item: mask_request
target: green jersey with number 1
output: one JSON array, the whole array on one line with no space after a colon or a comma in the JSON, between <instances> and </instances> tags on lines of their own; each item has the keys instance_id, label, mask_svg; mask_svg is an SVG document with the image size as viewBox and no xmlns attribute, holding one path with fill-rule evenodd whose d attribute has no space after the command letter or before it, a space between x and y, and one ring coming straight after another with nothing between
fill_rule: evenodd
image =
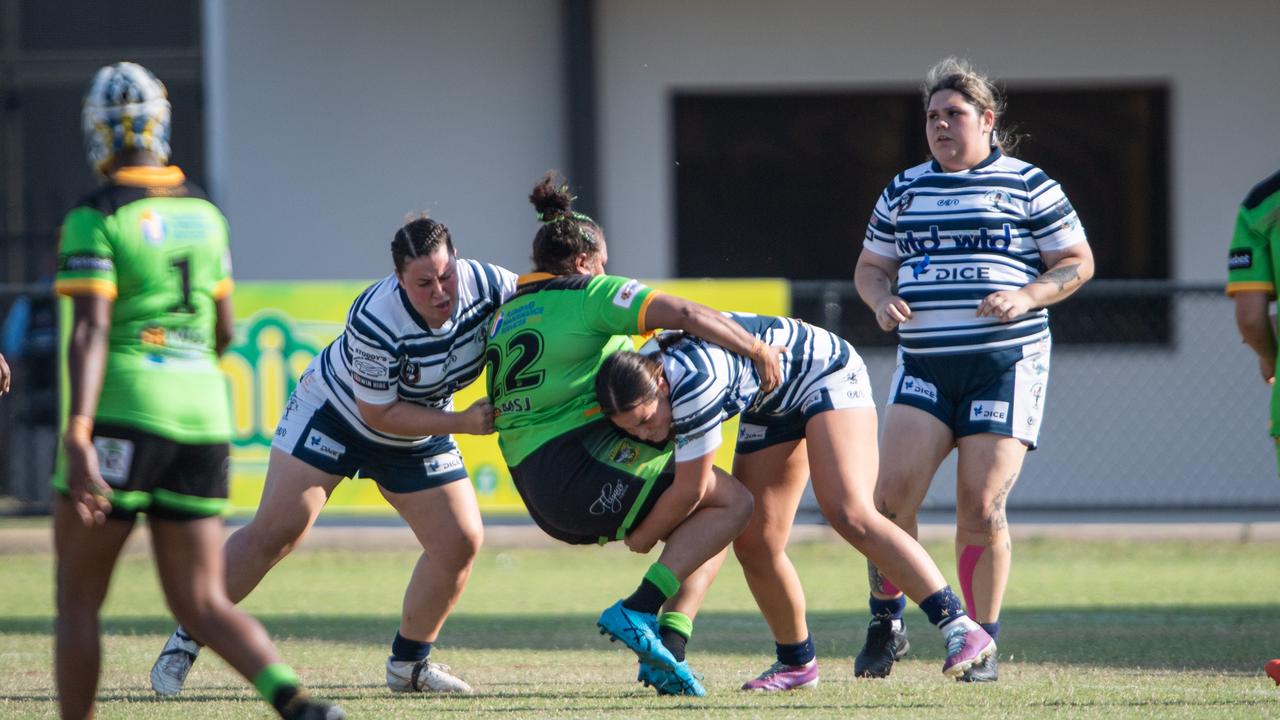
<instances>
[{"instance_id":1,"label":"green jersey with number 1","mask_svg":"<svg viewBox=\"0 0 1280 720\"><path fill-rule=\"evenodd\" d=\"M486 352L488 394L495 408L499 444L508 465L514 467L544 443L601 417L594 388L595 375L606 357L620 350L634 348L630 336L646 332L643 322L647 305L657 292L632 279L613 276L556 276L540 273L522 276L516 295L501 307L490 324Z\"/></svg>"},{"instance_id":2,"label":"green jersey with number 1","mask_svg":"<svg viewBox=\"0 0 1280 720\"><path fill-rule=\"evenodd\" d=\"M232 288L225 217L193 186L186 183L181 169L172 167L126 167L113 174L111 182L86 198L64 218L61 233L56 290L63 295L100 295L112 300L107 365L95 419L128 426L185 444L225 443L232 436L227 381L218 366L214 348L215 301L228 295Z\"/></svg>"}]
</instances>

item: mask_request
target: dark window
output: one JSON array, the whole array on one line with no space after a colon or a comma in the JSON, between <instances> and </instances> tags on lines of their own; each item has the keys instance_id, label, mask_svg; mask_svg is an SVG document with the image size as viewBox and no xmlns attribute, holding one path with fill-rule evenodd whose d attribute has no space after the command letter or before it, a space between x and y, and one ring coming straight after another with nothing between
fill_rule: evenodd
<instances>
[{"instance_id":1,"label":"dark window","mask_svg":"<svg viewBox=\"0 0 1280 720\"><path fill-rule=\"evenodd\" d=\"M81 103L96 70L105 64L134 57L165 82L173 107L171 158L197 183L204 184L203 83L201 76L200 0L139 0L117 4L95 0L22 0L0 3L0 28L14 30L18 41L0 57L0 178L16 178L14 183L0 182L0 282L24 283L47 280L53 273L57 227L74 202L98 183L87 164L81 126ZM4 214L3 208L18 208L18 213Z\"/></svg>"},{"instance_id":2,"label":"dark window","mask_svg":"<svg viewBox=\"0 0 1280 720\"><path fill-rule=\"evenodd\" d=\"M107 2L103 0L21 0L20 43L25 50L99 50L111 48L200 47L200 2L164 0L130 0L126 2Z\"/></svg>"},{"instance_id":3,"label":"dark window","mask_svg":"<svg viewBox=\"0 0 1280 720\"><path fill-rule=\"evenodd\" d=\"M673 103L676 182L676 272L685 277L779 276L795 280L839 280L848 284L842 330L850 340L883 343L893 339L880 332L852 293L852 274L870 212L880 192L895 174L928 158L921 99L915 90L870 92L676 93ZM1040 166L1064 187L1090 236L1099 278L1168 279L1170 267L1167 88L1145 86L1053 89L1010 88L1004 126L1022 137L1014 155ZM1107 341L1164 342L1169 338L1169 307L1144 307L1140 316L1115 299L1068 300L1068 307L1111 317L1117 330ZM793 307L796 314L818 318L824 300L800 286ZM1099 340L1095 332L1054 320L1057 339L1067 342Z\"/></svg>"}]
</instances>

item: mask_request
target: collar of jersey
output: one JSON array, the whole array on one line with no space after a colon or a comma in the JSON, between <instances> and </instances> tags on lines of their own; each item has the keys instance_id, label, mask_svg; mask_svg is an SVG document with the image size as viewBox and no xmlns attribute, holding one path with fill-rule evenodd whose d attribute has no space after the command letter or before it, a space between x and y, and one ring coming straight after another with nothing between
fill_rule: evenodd
<instances>
[{"instance_id":1,"label":"collar of jersey","mask_svg":"<svg viewBox=\"0 0 1280 720\"><path fill-rule=\"evenodd\" d=\"M520 286L552 279L558 277L557 275L544 272L533 272L518 276L518 285Z\"/></svg>"},{"instance_id":2,"label":"collar of jersey","mask_svg":"<svg viewBox=\"0 0 1280 720\"><path fill-rule=\"evenodd\" d=\"M987 158L972 167L952 173L943 169L936 159L931 161L931 171L936 173L949 174L959 174L969 172L986 167L994 162L1004 155L998 147L993 147Z\"/></svg>"},{"instance_id":3,"label":"collar of jersey","mask_svg":"<svg viewBox=\"0 0 1280 720\"><path fill-rule=\"evenodd\" d=\"M111 174L111 180L115 183L120 185L142 187L172 187L180 185L186 180L183 171L177 166L169 165L164 167L150 166L130 166L122 167Z\"/></svg>"}]
</instances>

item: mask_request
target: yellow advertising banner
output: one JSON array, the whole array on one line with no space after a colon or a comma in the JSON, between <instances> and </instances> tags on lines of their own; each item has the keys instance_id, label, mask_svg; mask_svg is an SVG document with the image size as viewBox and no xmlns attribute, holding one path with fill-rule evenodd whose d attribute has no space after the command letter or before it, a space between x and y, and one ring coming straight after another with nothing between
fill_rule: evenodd
<instances>
[{"instance_id":1,"label":"yellow advertising banner","mask_svg":"<svg viewBox=\"0 0 1280 720\"><path fill-rule=\"evenodd\" d=\"M230 499L233 513L251 513L261 497L274 430L299 377L314 356L342 332L350 303L368 286L368 282L247 282L236 285L235 300L237 319L235 340L220 362L229 379L234 421ZM775 315L789 314L789 287L783 279L758 280L669 280L649 282L655 288L720 309ZM520 515L525 511L499 450L495 436L455 435L477 493L482 512L488 515ZM393 514L371 479L349 479L340 483L328 502L329 510L357 514ZM736 419L724 427L725 439L718 452L717 463L730 468L737 427ZM464 408L484 395L484 376L457 393L454 406Z\"/></svg>"}]
</instances>

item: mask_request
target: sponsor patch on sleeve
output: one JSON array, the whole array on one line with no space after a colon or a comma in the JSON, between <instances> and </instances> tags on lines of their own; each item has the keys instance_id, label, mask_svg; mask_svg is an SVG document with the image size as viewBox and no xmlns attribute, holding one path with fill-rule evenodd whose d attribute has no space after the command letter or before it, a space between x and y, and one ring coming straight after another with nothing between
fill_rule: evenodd
<instances>
[{"instance_id":1,"label":"sponsor patch on sleeve","mask_svg":"<svg viewBox=\"0 0 1280 720\"><path fill-rule=\"evenodd\" d=\"M358 373L368 378L385 378L388 374L385 366L376 362L362 358L356 358L353 362L353 369Z\"/></svg>"},{"instance_id":2,"label":"sponsor patch on sleeve","mask_svg":"<svg viewBox=\"0 0 1280 720\"><path fill-rule=\"evenodd\" d=\"M61 260L61 269L68 271L79 271L112 272L114 268L114 264L111 258L89 255L66 255Z\"/></svg>"},{"instance_id":3,"label":"sponsor patch on sleeve","mask_svg":"<svg viewBox=\"0 0 1280 720\"><path fill-rule=\"evenodd\" d=\"M349 363L352 379L355 383L368 388L378 390L385 390L391 387L392 373L391 367L392 359L384 353L376 352L357 346L352 346Z\"/></svg>"},{"instance_id":4,"label":"sponsor patch on sleeve","mask_svg":"<svg viewBox=\"0 0 1280 720\"><path fill-rule=\"evenodd\" d=\"M1239 270L1252 268L1253 262L1253 258L1252 249L1248 248L1237 248L1230 251L1228 262L1228 270Z\"/></svg>"},{"instance_id":5,"label":"sponsor patch on sleeve","mask_svg":"<svg viewBox=\"0 0 1280 720\"><path fill-rule=\"evenodd\" d=\"M635 280L628 280L618 291L613 299L613 303L622 308L630 308L636 296L646 287Z\"/></svg>"}]
</instances>

